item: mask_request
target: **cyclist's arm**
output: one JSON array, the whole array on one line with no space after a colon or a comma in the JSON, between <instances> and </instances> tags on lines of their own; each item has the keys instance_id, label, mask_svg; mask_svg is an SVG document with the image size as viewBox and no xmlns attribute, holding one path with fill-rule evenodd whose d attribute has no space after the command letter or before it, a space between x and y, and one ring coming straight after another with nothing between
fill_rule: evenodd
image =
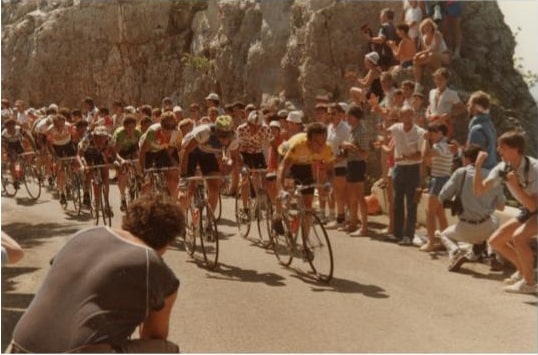
<instances>
[{"instance_id":1,"label":"cyclist's arm","mask_svg":"<svg viewBox=\"0 0 538 355\"><path fill-rule=\"evenodd\" d=\"M35 151L37 150L35 142L33 138L27 131L23 130L22 133L23 137L25 137L30 143L32 147L33 151Z\"/></svg>"},{"instance_id":2,"label":"cyclist's arm","mask_svg":"<svg viewBox=\"0 0 538 355\"><path fill-rule=\"evenodd\" d=\"M278 190L282 190L284 186L284 181L288 171L293 164L294 163L292 159L286 156L280 164L277 177L277 186Z\"/></svg>"},{"instance_id":3,"label":"cyclist's arm","mask_svg":"<svg viewBox=\"0 0 538 355\"><path fill-rule=\"evenodd\" d=\"M165 299L164 306L161 310L157 311L151 312L145 320L140 327L140 337L143 339L167 339L169 331L169 324L171 312L174 304L177 297L177 291L176 291Z\"/></svg>"},{"instance_id":4,"label":"cyclist's arm","mask_svg":"<svg viewBox=\"0 0 538 355\"><path fill-rule=\"evenodd\" d=\"M189 140L186 144L182 146L182 148L180 152L181 174L181 175L185 175L187 173L188 161L190 152L191 152L196 148L198 144L196 140L194 139Z\"/></svg>"}]
</instances>

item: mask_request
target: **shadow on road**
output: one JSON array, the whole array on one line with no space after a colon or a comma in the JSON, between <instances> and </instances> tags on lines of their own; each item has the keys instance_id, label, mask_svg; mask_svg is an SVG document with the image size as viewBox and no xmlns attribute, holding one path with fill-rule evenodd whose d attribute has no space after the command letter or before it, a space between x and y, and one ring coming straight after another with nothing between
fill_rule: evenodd
<instances>
[{"instance_id":1,"label":"shadow on road","mask_svg":"<svg viewBox=\"0 0 538 355\"><path fill-rule=\"evenodd\" d=\"M15 197L16 203L17 205L26 206L31 206L47 203L50 201L42 200L38 199L37 201L27 197Z\"/></svg>"},{"instance_id":2,"label":"shadow on road","mask_svg":"<svg viewBox=\"0 0 538 355\"><path fill-rule=\"evenodd\" d=\"M10 235L24 248L30 248L42 245L45 241L43 240L53 237L63 236L72 234L81 229L81 227L63 223L43 223L33 224L17 222L13 222L15 223L3 224L1 229Z\"/></svg>"},{"instance_id":3,"label":"shadow on road","mask_svg":"<svg viewBox=\"0 0 538 355\"><path fill-rule=\"evenodd\" d=\"M334 278L327 284L320 282L313 277L307 274L299 274L295 275L291 275L291 277L299 278L304 282L311 285L313 292L330 292L363 294L365 296L373 298L389 298L389 296L383 288L376 285L368 285L357 283L359 282L338 278Z\"/></svg>"},{"instance_id":4,"label":"shadow on road","mask_svg":"<svg viewBox=\"0 0 538 355\"><path fill-rule=\"evenodd\" d=\"M39 268L29 267L2 267L2 285L1 324L1 349L5 350L10 343L14 327L34 297L34 294L9 293L11 291L15 290L15 281L12 279L22 274L35 272Z\"/></svg>"},{"instance_id":5,"label":"shadow on road","mask_svg":"<svg viewBox=\"0 0 538 355\"><path fill-rule=\"evenodd\" d=\"M238 267L219 263L217 268L206 276L211 279L230 281L252 282L263 283L269 286L285 286L284 277L274 273L259 273L258 271L250 269L242 269Z\"/></svg>"}]
</instances>

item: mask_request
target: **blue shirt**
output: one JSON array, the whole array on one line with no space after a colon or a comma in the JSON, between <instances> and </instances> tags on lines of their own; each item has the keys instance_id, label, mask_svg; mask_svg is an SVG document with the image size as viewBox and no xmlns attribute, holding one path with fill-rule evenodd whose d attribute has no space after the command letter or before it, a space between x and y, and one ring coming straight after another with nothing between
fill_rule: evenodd
<instances>
[{"instance_id":1,"label":"blue shirt","mask_svg":"<svg viewBox=\"0 0 538 355\"><path fill-rule=\"evenodd\" d=\"M460 188L464 171L466 172L465 178L461 195L461 199L464 211L459 217L467 220L476 221L482 219L487 216L492 215L497 206L504 204L506 200L503 191L502 186L497 186L479 197L475 196L473 192L473 178L476 170L474 165L467 165L467 166L459 168L452 174L450 178L443 187L439 195L440 201L450 200L459 193ZM490 170L482 168L482 176L486 176Z\"/></svg>"},{"instance_id":2,"label":"blue shirt","mask_svg":"<svg viewBox=\"0 0 538 355\"><path fill-rule=\"evenodd\" d=\"M488 157L482 166L487 169L492 169L497 163L497 154L496 150L497 142L497 133L494 127L493 123L489 114L479 113L473 117L469 124L468 129L469 131L467 141L467 145L474 144L479 146L488 153Z\"/></svg>"}]
</instances>

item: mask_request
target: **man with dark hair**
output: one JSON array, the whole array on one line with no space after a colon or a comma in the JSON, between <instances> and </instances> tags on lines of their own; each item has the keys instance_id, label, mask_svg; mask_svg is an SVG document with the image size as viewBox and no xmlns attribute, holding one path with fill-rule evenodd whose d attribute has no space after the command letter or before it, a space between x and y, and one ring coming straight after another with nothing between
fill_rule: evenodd
<instances>
[{"instance_id":1,"label":"man with dark hair","mask_svg":"<svg viewBox=\"0 0 538 355\"><path fill-rule=\"evenodd\" d=\"M391 48L387 45L387 41L393 41L397 42L398 40L395 27L393 23L394 13L392 9L388 8L384 8L380 14L380 25L377 36L373 37L368 33L365 34L368 36L369 42L373 44L376 52L379 54L380 58L377 64L384 70L387 70L390 66L394 64L394 57Z\"/></svg>"},{"instance_id":2,"label":"man with dark hair","mask_svg":"<svg viewBox=\"0 0 538 355\"><path fill-rule=\"evenodd\" d=\"M103 227L91 227L75 233L54 258L48 274L32 302L15 327L10 351L16 353L114 353L119 352L176 353L180 350L177 345L167 341L170 317L179 286L179 281L172 270L167 266L162 258L168 247L184 229L184 218L179 205L172 201L153 195L146 195L129 205L120 230ZM137 327L140 327L140 339L129 340Z\"/></svg>"},{"instance_id":3,"label":"man with dark hair","mask_svg":"<svg viewBox=\"0 0 538 355\"><path fill-rule=\"evenodd\" d=\"M462 242L479 245L486 241L499 226L499 221L493 214L495 209L503 210L506 201L500 186L479 197L474 196L472 191L473 185L473 179L479 167L475 167L476 160L481 148L475 145L471 145L464 150L464 166L454 171L439 193L439 200L442 202L451 200L454 196L459 196L463 210L458 216L458 222L448 227L437 236L449 253L450 263L448 270L455 272L466 262L478 259L480 255L460 248L457 243ZM487 174L488 170L482 168L482 174Z\"/></svg>"}]
</instances>

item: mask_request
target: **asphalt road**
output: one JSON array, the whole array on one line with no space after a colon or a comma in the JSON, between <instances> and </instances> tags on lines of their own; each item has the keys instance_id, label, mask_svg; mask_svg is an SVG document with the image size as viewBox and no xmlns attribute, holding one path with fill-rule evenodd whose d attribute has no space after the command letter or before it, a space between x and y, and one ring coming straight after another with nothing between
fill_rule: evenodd
<instances>
[{"instance_id":1,"label":"asphalt road","mask_svg":"<svg viewBox=\"0 0 538 355\"><path fill-rule=\"evenodd\" d=\"M447 273L448 260L445 253L429 254L420 252L414 247L403 247L385 242L382 236L374 234L370 237L352 238L340 232L330 231L335 261L334 279L328 284L321 284L310 278L308 265L296 259L289 270L280 266L272 252L238 236L233 219L233 199L224 199L223 219L219 227L221 234L220 267L214 271L207 271L201 263L187 256L181 245L174 245L165 255L165 259L181 280L180 292L172 315L170 339L180 344L182 352L206 353L357 352L462 352L466 353L497 352L535 353L537 349L537 300L534 296L505 294L500 281L511 272L490 272L488 266L481 264L465 264L460 273ZM93 223L87 215L77 217L64 212L48 191L34 204L22 189L15 199L2 197L2 228L20 242L26 252L25 258L18 264L2 269L2 350L8 345L14 326L33 297L48 269L48 263L70 234ZM119 199L114 185L111 203L116 213L112 226L120 226ZM374 230L383 228L384 217L372 218Z\"/></svg>"}]
</instances>

